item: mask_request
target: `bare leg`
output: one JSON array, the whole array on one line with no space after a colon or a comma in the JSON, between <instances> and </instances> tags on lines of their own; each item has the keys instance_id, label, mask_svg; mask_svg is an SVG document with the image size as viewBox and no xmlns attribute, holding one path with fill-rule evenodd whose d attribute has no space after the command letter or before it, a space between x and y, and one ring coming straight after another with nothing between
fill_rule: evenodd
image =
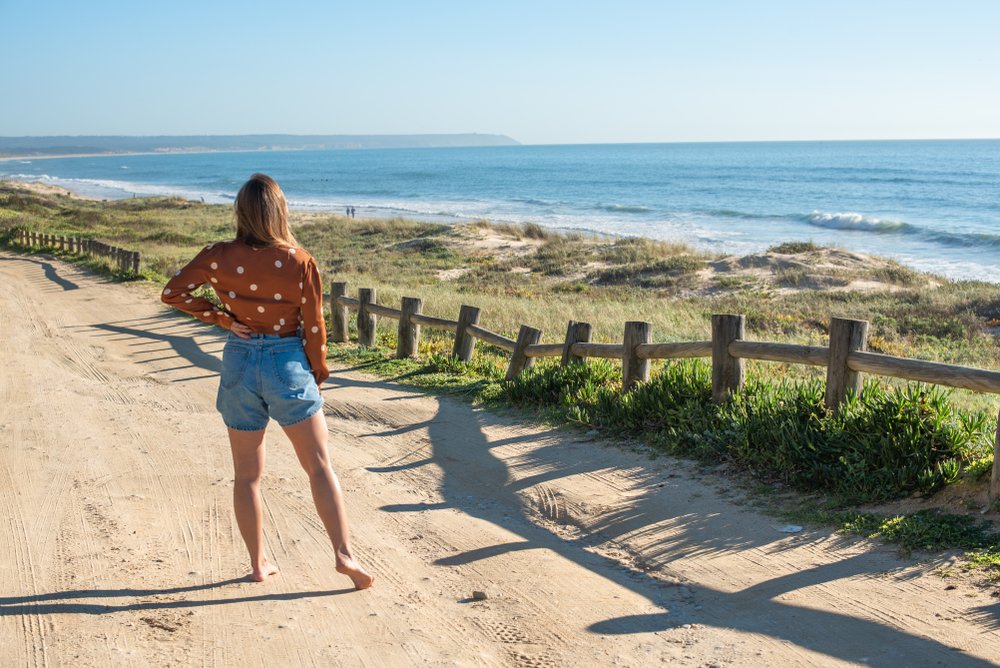
<instances>
[{"instance_id":1,"label":"bare leg","mask_svg":"<svg viewBox=\"0 0 1000 668\"><path fill-rule=\"evenodd\" d=\"M327 450L327 427L324 415L321 410L308 419L283 429L292 443L300 463L309 476L312 494L317 511L327 531L335 550L336 570L349 576L358 590L372 586L373 578L354 560L350 547L345 506L339 482L330 465Z\"/></svg>"},{"instance_id":2,"label":"bare leg","mask_svg":"<svg viewBox=\"0 0 1000 668\"><path fill-rule=\"evenodd\" d=\"M235 478L233 496L235 513L238 526L249 553L252 569L251 578L258 582L278 572L278 568L269 563L263 552L263 516L260 483L265 463L264 430L251 432L229 429L229 436L233 458Z\"/></svg>"}]
</instances>

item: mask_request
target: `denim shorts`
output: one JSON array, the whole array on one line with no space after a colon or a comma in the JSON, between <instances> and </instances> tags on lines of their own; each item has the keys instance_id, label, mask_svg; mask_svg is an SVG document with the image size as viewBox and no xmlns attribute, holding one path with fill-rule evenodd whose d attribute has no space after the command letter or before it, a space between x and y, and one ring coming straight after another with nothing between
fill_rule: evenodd
<instances>
[{"instance_id":1,"label":"denim shorts","mask_svg":"<svg viewBox=\"0 0 1000 668\"><path fill-rule=\"evenodd\" d=\"M275 335L253 334L250 339L243 339L231 333L223 349L222 368L216 406L228 428L244 431L257 431L265 428L269 418L273 418L282 426L287 426L306 420L322 409L323 399L318 388L301 339L297 336L281 338Z\"/></svg>"}]
</instances>

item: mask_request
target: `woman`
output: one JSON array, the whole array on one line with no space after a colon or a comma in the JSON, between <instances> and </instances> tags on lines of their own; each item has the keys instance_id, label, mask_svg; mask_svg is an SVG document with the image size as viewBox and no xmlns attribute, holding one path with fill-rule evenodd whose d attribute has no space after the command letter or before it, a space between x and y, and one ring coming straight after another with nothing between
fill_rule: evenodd
<instances>
[{"instance_id":1,"label":"woman","mask_svg":"<svg viewBox=\"0 0 1000 668\"><path fill-rule=\"evenodd\" d=\"M315 506L334 546L337 571L349 576L358 590L371 586L373 579L354 559L350 548L344 502L337 477L331 469L326 448L327 431L319 385L330 376L326 362L326 333L322 310L322 282L315 260L295 242L287 224L287 203L278 183L264 174L255 174L241 187L235 202L236 239L209 245L169 281L162 294L162 301L199 319L228 329L216 406L228 429L235 471L234 504L237 523L250 556L253 580L261 581L279 570L264 556L261 483L265 460L264 433L269 418L275 418L291 441L299 461L308 474ZM211 287L222 301L222 308L192 293L202 284Z\"/></svg>"}]
</instances>

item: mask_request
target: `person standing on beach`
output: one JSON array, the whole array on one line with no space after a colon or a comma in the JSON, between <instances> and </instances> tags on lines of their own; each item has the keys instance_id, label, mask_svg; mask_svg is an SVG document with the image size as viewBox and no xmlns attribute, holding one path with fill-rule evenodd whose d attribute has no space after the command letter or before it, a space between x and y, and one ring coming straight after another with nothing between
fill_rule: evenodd
<instances>
[{"instance_id":1,"label":"person standing on beach","mask_svg":"<svg viewBox=\"0 0 1000 668\"><path fill-rule=\"evenodd\" d=\"M315 260L297 244L287 225L287 202L277 182L264 174L255 174L241 187L235 202L236 239L209 245L167 283L161 301L205 322L230 330L224 349L216 407L227 427L235 471L234 506L237 524L251 558L251 579L260 582L279 571L264 555L262 501L260 484L265 462L264 432L270 417L276 420L288 437L308 477L315 506L333 545L337 571L350 577L356 589L370 588L374 580L354 559L350 545L345 505L339 482L330 465L327 450L327 428L319 385L330 376L326 361L326 332L322 309L322 280ZM202 284L212 287L221 302L221 307L193 293Z\"/></svg>"}]
</instances>

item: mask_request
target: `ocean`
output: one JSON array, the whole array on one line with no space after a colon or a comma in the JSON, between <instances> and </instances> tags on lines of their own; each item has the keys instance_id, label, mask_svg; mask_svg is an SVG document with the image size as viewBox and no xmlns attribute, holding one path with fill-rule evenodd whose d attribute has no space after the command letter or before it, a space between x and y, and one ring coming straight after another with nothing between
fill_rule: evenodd
<instances>
[{"instance_id":1,"label":"ocean","mask_svg":"<svg viewBox=\"0 0 1000 668\"><path fill-rule=\"evenodd\" d=\"M582 145L164 154L0 161L0 177L51 183L100 198L123 198L135 195L175 195L217 203L231 202L242 182L255 170L270 174L282 185L293 209L340 211L354 205L359 217L404 217L447 222L485 219L496 222L533 222L548 228L614 235L635 235L686 243L712 253L750 254L787 241L810 241L893 258L908 266L952 278L1000 282L1000 140L943 140Z\"/></svg>"}]
</instances>

